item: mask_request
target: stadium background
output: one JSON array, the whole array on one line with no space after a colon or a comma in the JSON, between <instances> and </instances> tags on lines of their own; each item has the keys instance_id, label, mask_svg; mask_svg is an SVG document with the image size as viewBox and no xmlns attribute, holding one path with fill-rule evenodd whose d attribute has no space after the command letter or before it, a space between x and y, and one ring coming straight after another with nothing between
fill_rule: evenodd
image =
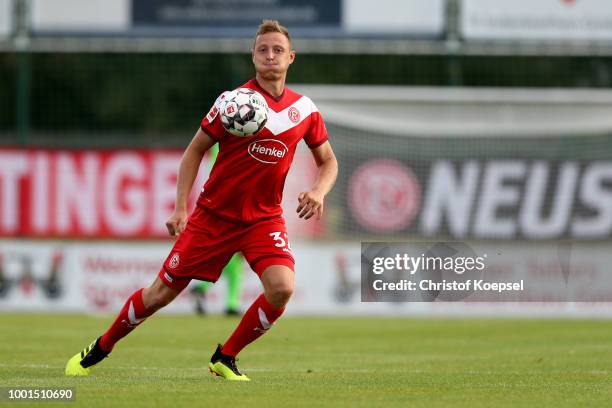
<instances>
[{"instance_id":1,"label":"stadium background","mask_svg":"<svg viewBox=\"0 0 612 408\"><path fill-rule=\"evenodd\" d=\"M82 406L187 406L243 404L274 406L568 406L608 406L610 398L610 339L612 190L612 6L608 0L376 0L86 0L0 0L0 402L5 401L7 387L73 387ZM217 95L246 81L253 74L249 53L255 27L263 17L279 18L293 32L298 57L288 76L289 85L310 95L323 114L340 164L339 180L327 201L325 220L305 223L293 216L296 193L309 186L315 171L308 149L301 145L287 182L284 205L298 267L296 292L284 317L265 338L241 354L240 366L254 381L242 387L219 383L207 374L206 361L213 346L235 327L236 320L210 315L203 319L193 315L191 301L185 295L120 343L109 360L89 378L63 377L65 361L106 327L128 295L151 281L172 244L163 224L173 205L176 173L181 153ZM487 275L498 280L527 280L529 292L456 303L440 293L435 302L360 302L361 241L447 242L457 249L487 256ZM255 275L247 272L241 303L247 305L262 290ZM210 312L222 312L225 291L223 279L208 296ZM198 185L205 179L208 165L203 163ZM391 281L405 277L396 273L383 278Z\"/></svg>"},{"instance_id":2,"label":"stadium background","mask_svg":"<svg viewBox=\"0 0 612 408\"><path fill-rule=\"evenodd\" d=\"M254 28L262 15L282 16L293 33L298 56L287 82L313 98L324 115L341 167L338 183L328 199L324 221L303 223L293 215L295 196L313 180L314 168L307 149L301 148L287 183L284 205L298 263L298 290L289 312L299 314L365 314L608 315L608 250L612 228L612 118L612 57L612 8L603 1L542 1L532 11L525 0L506 5L476 0L383 2L374 10L367 1L233 2L249 12L228 11L216 1L92 1L85 5L70 0L22 1L2 0L0 27L0 151L1 187L0 306L3 310L112 312L120 307L127 293L150 282L171 245L162 224L172 209L174 177L180 154L219 92L238 86L253 75L249 52ZM540 277L541 290L511 299L530 303L422 304L360 303L360 241L437 241L461 241L489 255L489 267L508 280L526 276ZM259 292L259 282L249 273L243 297L245 305ZM223 282L211 294L212 310L222 310ZM190 311L186 295L167 311ZM204 162L198 184L207 176Z\"/></svg>"}]
</instances>

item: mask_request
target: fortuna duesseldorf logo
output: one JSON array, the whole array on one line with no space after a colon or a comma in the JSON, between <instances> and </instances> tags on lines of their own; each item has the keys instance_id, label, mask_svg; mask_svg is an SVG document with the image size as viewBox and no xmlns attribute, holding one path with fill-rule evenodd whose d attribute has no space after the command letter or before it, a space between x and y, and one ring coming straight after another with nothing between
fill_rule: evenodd
<instances>
[{"instance_id":1,"label":"fortuna duesseldorf logo","mask_svg":"<svg viewBox=\"0 0 612 408\"><path fill-rule=\"evenodd\" d=\"M169 264L169 268L174 269L176 269L178 266L180 262L180 257L178 253L174 253L171 258Z\"/></svg>"},{"instance_id":2,"label":"fortuna duesseldorf logo","mask_svg":"<svg viewBox=\"0 0 612 408\"><path fill-rule=\"evenodd\" d=\"M263 139L252 142L248 146L248 151L251 156L258 161L267 164L275 164L284 158L288 151L288 147L281 141L274 139Z\"/></svg>"},{"instance_id":3,"label":"fortuna duesseldorf logo","mask_svg":"<svg viewBox=\"0 0 612 408\"><path fill-rule=\"evenodd\" d=\"M288 116L291 121L295 124L297 124L300 120L300 113L298 109L292 106L288 111Z\"/></svg>"}]
</instances>

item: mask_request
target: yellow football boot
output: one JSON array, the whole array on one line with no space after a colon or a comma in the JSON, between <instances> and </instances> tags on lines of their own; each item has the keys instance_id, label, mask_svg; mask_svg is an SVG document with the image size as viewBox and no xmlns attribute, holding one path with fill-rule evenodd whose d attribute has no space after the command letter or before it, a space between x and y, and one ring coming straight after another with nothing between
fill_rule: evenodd
<instances>
[{"instance_id":1,"label":"yellow football boot","mask_svg":"<svg viewBox=\"0 0 612 408\"><path fill-rule=\"evenodd\" d=\"M221 345L219 344L209 363L209 369L212 374L231 381L251 381L248 377L240 372L237 367L235 361L235 357L228 356L221 353Z\"/></svg>"}]
</instances>

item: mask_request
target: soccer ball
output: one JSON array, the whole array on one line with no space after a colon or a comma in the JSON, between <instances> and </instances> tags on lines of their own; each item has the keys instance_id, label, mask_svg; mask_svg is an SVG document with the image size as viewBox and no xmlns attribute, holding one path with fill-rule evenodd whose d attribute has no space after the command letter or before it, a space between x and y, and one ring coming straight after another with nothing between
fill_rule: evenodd
<instances>
[{"instance_id":1,"label":"soccer ball","mask_svg":"<svg viewBox=\"0 0 612 408\"><path fill-rule=\"evenodd\" d=\"M267 117L268 107L264 97L256 91L246 88L240 88L228 93L225 97L221 106L221 121L225 129L230 133L236 136L243 137L252 136L261 130L265 125L267 121Z\"/></svg>"}]
</instances>

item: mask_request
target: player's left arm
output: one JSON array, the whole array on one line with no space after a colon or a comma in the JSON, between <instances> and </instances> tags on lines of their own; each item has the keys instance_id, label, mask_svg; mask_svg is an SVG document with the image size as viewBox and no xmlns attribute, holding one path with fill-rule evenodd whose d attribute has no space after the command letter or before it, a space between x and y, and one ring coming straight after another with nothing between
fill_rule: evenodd
<instances>
[{"instance_id":1,"label":"player's left arm","mask_svg":"<svg viewBox=\"0 0 612 408\"><path fill-rule=\"evenodd\" d=\"M316 148L311 149L314 158L318 169L318 175L310 191L301 192L298 197L299 204L296 211L300 218L309 219L315 214L319 220L323 213L325 196L330 192L336 180L338 172L338 163L330 143L327 141Z\"/></svg>"}]
</instances>

